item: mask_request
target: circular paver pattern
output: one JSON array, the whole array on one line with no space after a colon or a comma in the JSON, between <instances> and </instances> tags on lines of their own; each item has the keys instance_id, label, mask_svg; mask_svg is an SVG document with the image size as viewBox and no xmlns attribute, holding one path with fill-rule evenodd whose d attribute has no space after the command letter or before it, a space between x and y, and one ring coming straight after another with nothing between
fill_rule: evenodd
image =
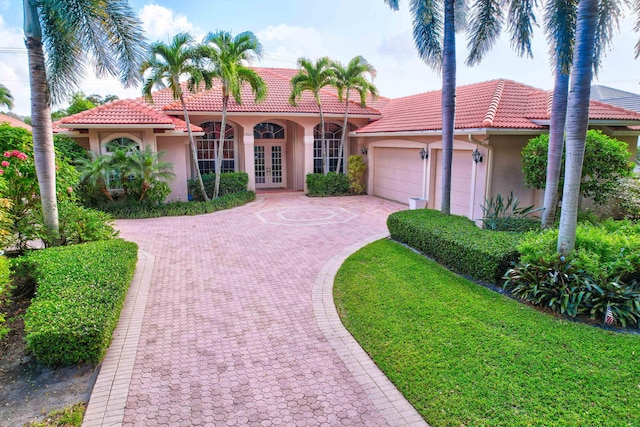
<instances>
[{"instance_id":1,"label":"circular paver pattern","mask_svg":"<svg viewBox=\"0 0 640 427\"><path fill-rule=\"evenodd\" d=\"M386 232L386 219L389 213L402 209L402 205L371 197L311 199L294 195L261 196L258 201L237 209L199 216L117 221L122 238L136 242L155 259L126 399L121 425L300 426L375 426L388 425L384 417L326 338L315 320L312 294L314 283L325 264L342 251L363 240Z\"/></svg>"}]
</instances>

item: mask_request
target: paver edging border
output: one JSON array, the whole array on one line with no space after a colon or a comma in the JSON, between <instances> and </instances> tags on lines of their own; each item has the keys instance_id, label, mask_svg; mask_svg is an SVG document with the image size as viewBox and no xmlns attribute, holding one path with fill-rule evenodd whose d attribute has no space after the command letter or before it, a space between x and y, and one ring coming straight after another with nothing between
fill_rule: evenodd
<instances>
[{"instance_id":1,"label":"paver edging border","mask_svg":"<svg viewBox=\"0 0 640 427\"><path fill-rule=\"evenodd\" d=\"M156 256L139 248L136 269L123 306L118 324L114 332L111 344L102 363L98 377L92 391L82 425L83 427L104 426L122 426L127 398L135 361L137 348L142 326L155 260Z\"/></svg>"},{"instance_id":2,"label":"paver edging border","mask_svg":"<svg viewBox=\"0 0 640 427\"><path fill-rule=\"evenodd\" d=\"M315 280L312 292L312 298L315 319L322 332L351 373L363 388L372 402L378 409L390 426L398 427L411 426L429 426L410 403L405 398L377 366L343 325L336 310L333 298L333 288L335 277L340 267L349 256L368 244L390 236L386 233L364 239L344 249L334 256L322 267Z\"/></svg>"}]
</instances>

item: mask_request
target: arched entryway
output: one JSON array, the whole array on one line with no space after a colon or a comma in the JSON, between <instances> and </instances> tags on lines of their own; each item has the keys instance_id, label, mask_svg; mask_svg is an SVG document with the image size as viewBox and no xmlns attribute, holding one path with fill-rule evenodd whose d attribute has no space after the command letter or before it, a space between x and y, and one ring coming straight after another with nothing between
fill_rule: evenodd
<instances>
[{"instance_id":1,"label":"arched entryway","mask_svg":"<svg viewBox=\"0 0 640 427\"><path fill-rule=\"evenodd\" d=\"M278 188L286 186L286 132L284 126L273 122L263 122L254 126L254 146L255 182L256 188Z\"/></svg>"}]
</instances>

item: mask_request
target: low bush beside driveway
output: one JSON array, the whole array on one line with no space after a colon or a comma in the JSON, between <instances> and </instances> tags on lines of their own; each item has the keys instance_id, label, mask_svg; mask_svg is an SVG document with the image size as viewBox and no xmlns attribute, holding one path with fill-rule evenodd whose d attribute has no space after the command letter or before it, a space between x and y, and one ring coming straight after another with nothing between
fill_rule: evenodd
<instances>
[{"instance_id":1,"label":"low bush beside driveway","mask_svg":"<svg viewBox=\"0 0 640 427\"><path fill-rule=\"evenodd\" d=\"M96 364L101 361L110 343L113 331L116 327L124 300L136 266L137 258L137 244L119 239L70 246L51 248L34 252L22 258L17 266L23 274L28 274L36 282L36 295L25 315L26 348L44 365L67 365L83 362Z\"/></svg>"}]
</instances>

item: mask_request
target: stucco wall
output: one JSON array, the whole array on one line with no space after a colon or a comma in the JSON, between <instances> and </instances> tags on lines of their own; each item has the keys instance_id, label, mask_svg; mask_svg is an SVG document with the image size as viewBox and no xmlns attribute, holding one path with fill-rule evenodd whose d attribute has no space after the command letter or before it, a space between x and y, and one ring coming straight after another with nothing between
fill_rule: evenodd
<instances>
[{"instance_id":1,"label":"stucco wall","mask_svg":"<svg viewBox=\"0 0 640 427\"><path fill-rule=\"evenodd\" d=\"M172 190L166 201L186 201L188 194L187 180L190 178L190 170L188 152L188 138L176 136L174 137L158 137L157 142L158 150L166 150L166 154L162 160L173 163L173 171L177 177L169 184Z\"/></svg>"}]
</instances>

